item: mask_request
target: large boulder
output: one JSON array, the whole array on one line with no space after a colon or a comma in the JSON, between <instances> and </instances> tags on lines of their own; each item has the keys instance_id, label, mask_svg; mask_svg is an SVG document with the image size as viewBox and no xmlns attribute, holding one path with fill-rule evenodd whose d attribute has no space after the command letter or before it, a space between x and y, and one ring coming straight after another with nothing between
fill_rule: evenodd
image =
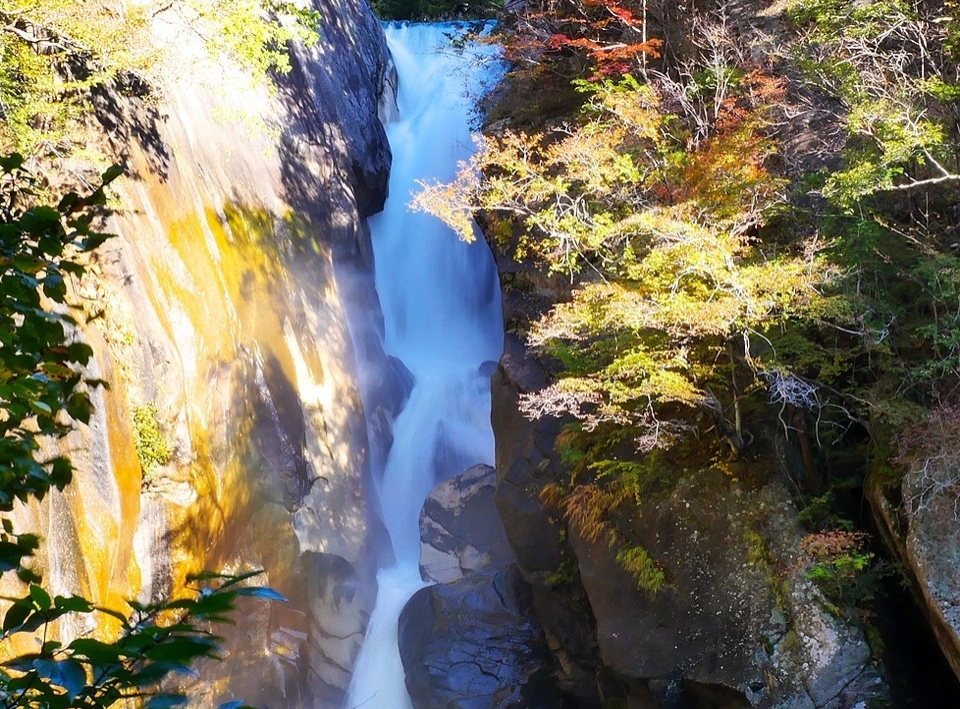
<instances>
[{"instance_id":1,"label":"large boulder","mask_svg":"<svg viewBox=\"0 0 960 709\"><path fill-rule=\"evenodd\" d=\"M516 567L512 565L469 575L453 583L436 585L419 590L404 608L399 620L399 640L408 690L416 709L536 709L556 706L556 698L544 669L550 661L542 631L532 619L532 602L529 590Z\"/></svg>"},{"instance_id":2,"label":"large boulder","mask_svg":"<svg viewBox=\"0 0 960 709\"><path fill-rule=\"evenodd\" d=\"M682 681L686 707L772 707L844 709L866 700L881 700L887 690L872 660L870 649L859 629L830 613L817 589L803 575L795 553L800 537L786 489L775 482L756 488L731 483L725 474L708 468L682 477L666 494L649 494L627 523L633 542L645 549L667 579L659 591L642 590L618 562L607 544L589 540L571 529L580 575L596 619L598 641L604 665L631 686L669 677Z\"/></svg>"},{"instance_id":3,"label":"large boulder","mask_svg":"<svg viewBox=\"0 0 960 709\"><path fill-rule=\"evenodd\" d=\"M512 564L517 560L507 539L494 503L497 471L488 465L477 465L439 485L427 498L420 514L421 555L420 559L421 575L426 580L441 583L453 582L478 569Z\"/></svg>"}]
</instances>

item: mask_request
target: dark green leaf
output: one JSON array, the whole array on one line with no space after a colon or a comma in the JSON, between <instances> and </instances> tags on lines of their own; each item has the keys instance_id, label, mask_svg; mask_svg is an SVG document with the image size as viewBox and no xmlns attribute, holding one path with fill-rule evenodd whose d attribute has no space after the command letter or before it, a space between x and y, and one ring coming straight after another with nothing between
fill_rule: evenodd
<instances>
[{"instance_id":1,"label":"dark green leaf","mask_svg":"<svg viewBox=\"0 0 960 709\"><path fill-rule=\"evenodd\" d=\"M56 596L54 600L54 607L58 610L65 612L74 612L87 613L91 612L95 608L87 599L77 596L63 597L65 596Z\"/></svg>"},{"instance_id":2,"label":"dark green leaf","mask_svg":"<svg viewBox=\"0 0 960 709\"><path fill-rule=\"evenodd\" d=\"M279 601L288 603L288 599L281 594L267 587L244 587L233 591L239 596L247 596Z\"/></svg>"},{"instance_id":3,"label":"dark green leaf","mask_svg":"<svg viewBox=\"0 0 960 709\"><path fill-rule=\"evenodd\" d=\"M125 166L118 164L114 164L105 171L102 176L102 180L104 184L108 184L124 174L125 170Z\"/></svg>"},{"instance_id":4,"label":"dark green leaf","mask_svg":"<svg viewBox=\"0 0 960 709\"><path fill-rule=\"evenodd\" d=\"M57 208L60 212L65 213L71 212L80 200L79 195L75 192L69 192L61 198Z\"/></svg>"},{"instance_id":5,"label":"dark green leaf","mask_svg":"<svg viewBox=\"0 0 960 709\"><path fill-rule=\"evenodd\" d=\"M21 566L21 567L17 569L16 574L20 581L26 584L39 583L43 578L37 573Z\"/></svg>"},{"instance_id":6,"label":"dark green leaf","mask_svg":"<svg viewBox=\"0 0 960 709\"><path fill-rule=\"evenodd\" d=\"M120 650L115 645L102 642L98 640L87 638L79 638L70 643L67 647L73 651L73 657L85 658L95 665L103 665L116 662L120 657Z\"/></svg>"},{"instance_id":7,"label":"dark green leaf","mask_svg":"<svg viewBox=\"0 0 960 709\"><path fill-rule=\"evenodd\" d=\"M8 633L22 626L33 611L32 599L26 598L15 602L7 611L3 620L3 629L4 633Z\"/></svg>"},{"instance_id":8,"label":"dark green leaf","mask_svg":"<svg viewBox=\"0 0 960 709\"><path fill-rule=\"evenodd\" d=\"M29 593L37 608L44 611L50 609L52 601L49 595L41 586L35 584L30 586Z\"/></svg>"},{"instance_id":9,"label":"dark green leaf","mask_svg":"<svg viewBox=\"0 0 960 709\"><path fill-rule=\"evenodd\" d=\"M2 169L4 173L11 173L20 168L23 164L25 159L20 153L13 153L5 155L0 154L0 169Z\"/></svg>"}]
</instances>

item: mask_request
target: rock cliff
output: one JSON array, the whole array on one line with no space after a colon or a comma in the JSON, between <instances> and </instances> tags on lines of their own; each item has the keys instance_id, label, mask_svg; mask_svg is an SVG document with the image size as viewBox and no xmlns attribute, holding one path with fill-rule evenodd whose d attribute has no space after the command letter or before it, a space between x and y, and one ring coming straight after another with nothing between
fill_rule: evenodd
<instances>
[{"instance_id":1,"label":"rock cliff","mask_svg":"<svg viewBox=\"0 0 960 709\"><path fill-rule=\"evenodd\" d=\"M127 163L129 176L115 184L120 208L108 228L118 235L93 256L89 275L73 289L81 314L80 333L97 351L90 374L109 383L95 392L96 416L65 443L78 467L74 485L23 513L23 527L43 530L45 556L39 560L53 592L81 591L98 602L122 608L124 597L148 599L182 586L186 574L203 569L266 569L262 581L292 599L286 606L245 605L227 639L227 663L204 668L198 703L208 707L236 694L253 703L335 707L348 681L375 590L367 543L370 526L363 483L369 469L367 434L354 365L354 340L347 321L367 317L357 333L377 331L365 218L385 200L390 154L378 115L390 69L380 24L362 0L316 0L323 19L319 45L295 51L291 74L278 78L276 87L253 85L240 68L207 53L199 38L158 2L152 21L158 41L176 43L180 65L146 101L112 89L97 92L97 114L110 149ZM397 379L380 351L367 347L363 361L384 371L385 390ZM159 460L137 455L145 435L159 438Z\"/></svg>"},{"instance_id":2,"label":"rock cliff","mask_svg":"<svg viewBox=\"0 0 960 709\"><path fill-rule=\"evenodd\" d=\"M418 590L406 605L399 618L399 641L407 688L416 709L486 707L493 709L548 709L560 705L550 670L551 662L543 631L535 620L530 589L521 576L494 503L496 472L489 466L477 465L439 485L427 498L420 516L421 548L420 566L423 577L437 584Z\"/></svg>"}]
</instances>

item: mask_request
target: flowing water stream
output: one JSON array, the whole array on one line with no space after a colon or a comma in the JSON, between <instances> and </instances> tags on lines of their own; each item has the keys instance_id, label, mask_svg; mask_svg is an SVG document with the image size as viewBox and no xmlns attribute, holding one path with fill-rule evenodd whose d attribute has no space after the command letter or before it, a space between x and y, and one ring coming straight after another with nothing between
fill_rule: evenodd
<instances>
[{"instance_id":1,"label":"flowing water stream","mask_svg":"<svg viewBox=\"0 0 960 709\"><path fill-rule=\"evenodd\" d=\"M394 443L388 454L378 492L395 562L378 573L379 593L345 704L350 709L406 709L412 705L405 689L397 642L397 620L406 601L423 585L419 571L419 515L424 499L439 482L477 463L493 463L494 443L490 425L489 374L487 364L500 358L503 338L499 287L494 261L482 238L470 245L460 242L437 218L411 212L407 206L418 180L451 180L460 161L472 152L470 125L476 98L499 70L493 46L469 46L462 51L453 50L450 35L462 33L462 26L447 23L387 27L387 38L398 72L398 119L386 127L393 153L389 199L383 212L371 219L376 269L376 285L384 316L386 352L400 359L415 377L414 389L394 425Z\"/></svg>"}]
</instances>

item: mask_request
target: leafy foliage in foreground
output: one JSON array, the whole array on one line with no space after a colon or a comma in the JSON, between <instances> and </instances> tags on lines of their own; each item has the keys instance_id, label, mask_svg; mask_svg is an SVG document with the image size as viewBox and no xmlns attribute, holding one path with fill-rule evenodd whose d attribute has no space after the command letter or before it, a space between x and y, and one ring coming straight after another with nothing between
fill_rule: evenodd
<instances>
[{"instance_id":1,"label":"leafy foliage in foreground","mask_svg":"<svg viewBox=\"0 0 960 709\"><path fill-rule=\"evenodd\" d=\"M93 354L89 346L76 340L67 300L67 278L83 274L81 255L102 243L108 236L94 229L99 211L105 203L104 187L120 173L111 168L97 187L85 195L68 193L55 206L37 203L37 181L23 169L22 155L0 156L0 407L4 412L0 424L0 574L14 572L27 587L23 597L7 598L0 628L0 706L11 709L104 709L126 700L146 700L145 706L160 709L185 703L181 693L158 690L161 682L175 674L190 673L189 663L202 657L216 657L219 639L209 629L211 622L225 622L237 599L244 596L283 600L275 591L245 583L260 571L235 575L203 574L192 577L188 594L155 603L130 602L127 612L95 605L80 596L52 596L41 584L40 576L26 565L41 541L37 535L17 530L8 514L16 504L43 499L52 489L62 490L70 483L74 470L68 457L47 453L80 422L88 422L92 412L89 389L101 383L85 378L82 370ZM72 627L90 627L83 619L91 619L94 627L115 629L114 640L102 640L84 635L65 639L63 622L72 620ZM15 648L32 647L29 651L15 656ZM230 709L243 707L241 702L230 702Z\"/></svg>"},{"instance_id":2,"label":"leafy foliage in foreground","mask_svg":"<svg viewBox=\"0 0 960 709\"><path fill-rule=\"evenodd\" d=\"M81 371L93 354L89 346L75 340L69 332L75 321L66 309L67 278L84 271L76 256L95 248L108 237L94 228L97 211L105 202L104 186L120 173L112 169L89 195L67 194L55 205L35 204L36 180L23 170L23 156L13 154L0 157L0 364L0 404L6 413L0 424L0 512L9 512L17 500L42 499L52 487L62 490L72 479L72 464L63 456L43 458L40 451L43 438L61 438L72 430L73 421L88 422L92 410L87 388L98 383L85 379ZM2 559L3 571L18 567L18 562L13 556Z\"/></svg>"},{"instance_id":3,"label":"leafy foliage in foreground","mask_svg":"<svg viewBox=\"0 0 960 709\"><path fill-rule=\"evenodd\" d=\"M236 575L203 574L189 578L194 585L189 595L152 604L130 603L130 615L95 605L78 596L51 596L39 585L30 585L28 595L14 601L4 616L2 641L11 641L20 633L40 641L36 651L5 660L0 667L0 701L3 707L58 709L109 707L125 700L141 700L148 709L158 709L182 705L186 699L181 693L156 690L163 680L175 674L191 674L190 663L202 658L216 658L220 639L207 628L211 622L226 622L237 598L247 596L283 600L281 596L267 588L239 585L260 571ZM82 636L65 643L52 639L54 622L65 616L92 616L101 628L106 617L113 619L119 630L116 640L104 641ZM243 706L239 701L222 706L237 709Z\"/></svg>"}]
</instances>

